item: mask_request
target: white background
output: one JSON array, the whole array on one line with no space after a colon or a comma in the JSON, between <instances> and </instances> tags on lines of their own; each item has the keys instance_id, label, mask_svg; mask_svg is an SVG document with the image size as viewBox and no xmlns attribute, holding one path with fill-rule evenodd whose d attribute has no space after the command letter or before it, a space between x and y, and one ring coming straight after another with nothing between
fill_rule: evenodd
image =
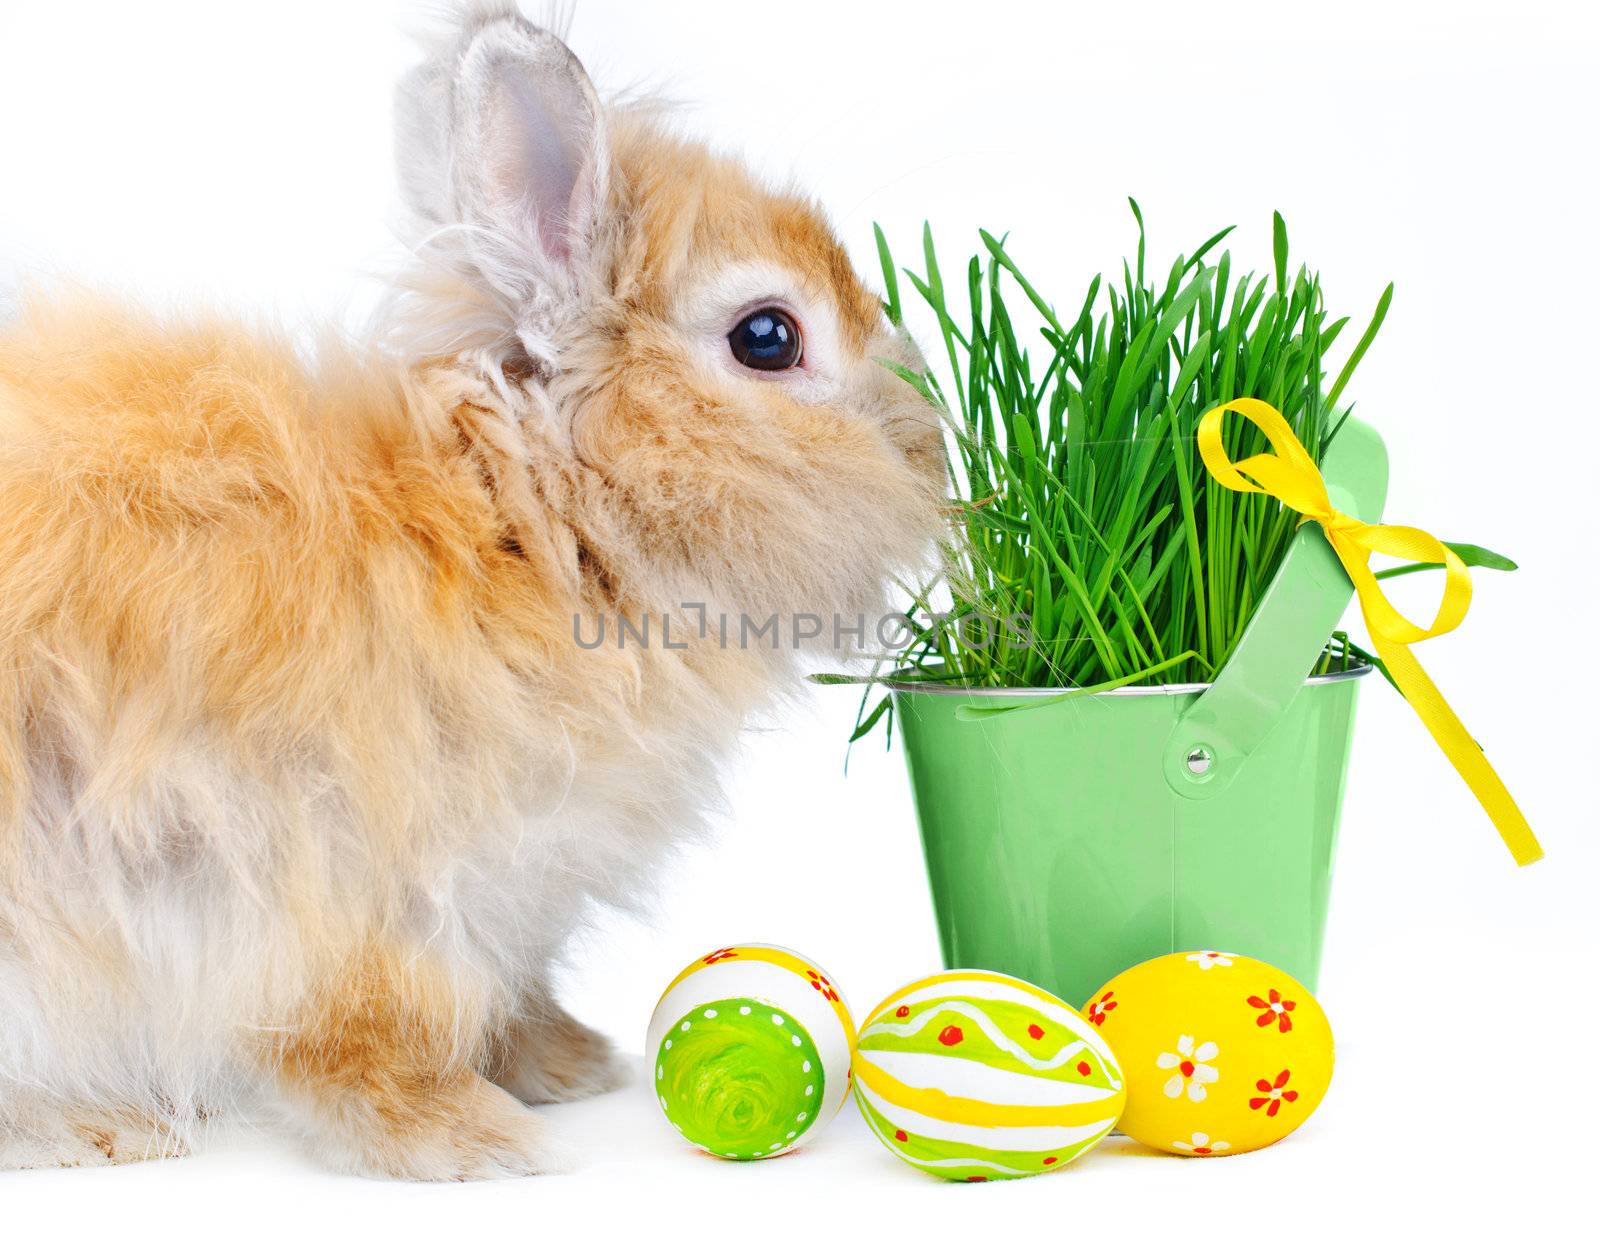
<instances>
[{"instance_id":1,"label":"white background","mask_svg":"<svg viewBox=\"0 0 1600 1252\"><path fill-rule=\"evenodd\" d=\"M1363 695L1321 993L1339 1040L1340 1070L1324 1107L1303 1131L1270 1152L1205 1164L1152 1156L1114 1140L1060 1175L997 1187L942 1187L901 1168L870 1142L851 1108L809 1153L752 1167L720 1166L676 1144L639 1087L555 1115L589 1163L571 1177L453 1188L374 1183L328 1176L286 1146L236 1128L195 1160L89 1173L0 1176L6 1245L261 1243L366 1238L397 1248L450 1240L530 1246L724 1238L775 1243L929 1234L1148 1246L1228 1240L1282 1246L1359 1238L1594 1232L1584 1177L1600 1138L1596 909L1595 525L1596 121L1600 114L1596 29L1576 6L1284 5L774 2L656 4L578 0L571 40L603 87L653 84L686 101L685 124L816 192L869 273L874 219L908 255L930 216L953 264L981 226L1011 231L1016 256L1064 304L1133 245L1127 193L1144 205L1154 258L1167 258L1233 221L1235 265L1270 266L1270 210L1285 212L1295 255L1321 268L1333 306L1363 319L1386 280L1398 284L1391 316L1351 393L1389 440L1394 470L1388 516L1514 554L1520 573L1482 576L1467 626L1421 655L1521 799L1550 856L1520 872L1403 703L1376 683ZM283 318L358 320L389 262L391 82L412 56L402 32L416 7L382 0L276 0L275 4L6 1L0 9L0 275L75 276L179 304L203 299ZM679 964L712 947L762 936L802 949L827 966L859 1011L939 962L902 761L874 745L841 770L854 696L808 691L749 738L716 839L683 857L648 913L602 924L575 946L568 1003L637 1053L653 999Z\"/></svg>"}]
</instances>

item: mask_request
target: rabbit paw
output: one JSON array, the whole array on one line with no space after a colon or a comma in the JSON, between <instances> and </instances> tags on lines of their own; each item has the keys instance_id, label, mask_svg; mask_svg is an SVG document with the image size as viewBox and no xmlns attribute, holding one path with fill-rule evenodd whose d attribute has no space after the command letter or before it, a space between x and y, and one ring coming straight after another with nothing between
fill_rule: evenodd
<instances>
[{"instance_id":1,"label":"rabbit paw","mask_svg":"<svg viewBox=\"0 0 1600 1252\"><path fill-rule=\"evenodd\" d=\"M606 1037L581 1024L558 1008L547 1006L535 1017L520 1020L504 1039L501 1062L491 1069L490 1078L519 1099L530 1104L567 1102L618 1090L630 1080L630 1067Z\"/></svg>"},{"instance_id":2,"label":"rabbit paw","mask_svg":"<svg viewBox=\"0 0 1600 1252\"><path fill-rule=\"evenodd\" d=\"M478 1181L565 1172L571 1163L553 1143L544 1121L511 1096L475 1074L455 1082L421 1088L404 1095L393 1089L376 1101L357 1093L324 1094L316 1098L310 1111L314 1146L336 1168L365 1176L418 1181Z\"/></svg>"},{"instance_id":3,"label":"rabbit paw","mask_svg":"<svg viewBox=\"0 0 1600 1252\"><path fill-rule=\"evenodd\" d=\"M6 1111L5 1123L0 1126L0 1170L86 1167L125 1164L189 1155L188 1145L168 1121L134 1110L117 1111L69 1107L42 1101L31 1101Z\"/></svg>"},{"instance_id":4,"label":"rabbit paw","mask_svg":"<svg viewBox=\"0 0 1600 1252\"><path fill-rule=\"evenodd\" d=\"M359 1172L420 1181L475 1181L565 1172L571 1165L559 1148L553 1145L545 1122L506 1093L476 1077L467 1091L455 1100L446 1117L425 1116L411 1130L399 1125L361 1145Z\"/></svg>"},{"instance_id":5,"label":"rabbit paw","mask_svg":"<svg viewBox=\"0 0 1600 1252\"><path fill-rule=\"evenodd\" d=\"M553 1144L542 1120L509 1094L459 1062L456 1025L459 1020L451 984L392 958L376 957L352 968L347 983L332 986L318 1005L310 1006L305 1028L289 1039L277 1059L276 1083L320 1154L338 1168L369 1176L426 1181L465 1181L514 1177L564 1171L568 1161Z\"/></svg>"}]
</instances>

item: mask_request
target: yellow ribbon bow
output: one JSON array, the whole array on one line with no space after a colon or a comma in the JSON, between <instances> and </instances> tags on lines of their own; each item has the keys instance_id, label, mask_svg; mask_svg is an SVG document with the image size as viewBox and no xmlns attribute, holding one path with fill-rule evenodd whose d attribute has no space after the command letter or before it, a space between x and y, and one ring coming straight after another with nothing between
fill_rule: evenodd
<instances>
[{"instance_id":1,"label":"yellow ribbon bow","mask_svg":"<svg viewBox=\"0 0 1600 1252\"><path fill-rule=\"evenodd\" d=\"M1333 508L1320 470L1279 410L1259 399L1243 398L1211 408L1200 421L1197 438L1202 459L1215 480L1234 491L1268 494L1320 526L1352 582L1373 641L1394 682L1488 814L1519 866L1542 858L1542 848L1503 782L1412 653L1409 645L1447 633L1462 623L1471 600L1471 580L1465 563L1444 544L1425 531L1410 527L1364 523ZM1432 624L1425 628L1410 621L1390 603L1369 566L1372 553L1444 566L1445 588ZM1231 411L1245 417L1265 434L1273 450L1233 463L1226 452L1222 434L1224 413Z\"/></svg>"}]
</instances>

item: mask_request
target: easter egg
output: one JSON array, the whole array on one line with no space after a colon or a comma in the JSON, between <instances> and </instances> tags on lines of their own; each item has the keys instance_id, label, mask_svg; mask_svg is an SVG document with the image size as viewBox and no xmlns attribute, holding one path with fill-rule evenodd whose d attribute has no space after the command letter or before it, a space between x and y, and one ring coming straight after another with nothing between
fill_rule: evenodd
<instances>
[{"instance_id":1,"label":"easter egg","mask_svg":"<svg viewBox=\"0 0 1600 1252\"><path fill-rule=\"evenodd\" d=\"M819 965L798 953L768 943L723 947L691 963L672 980L655 1008L649 1027L647 1048L658 1102L668 1120L686 1140L709 1153L728 1159L753 1160L780 1155L804 1144L834 1117L849 1094L854 1027L847 1004Z\"/></svg>"},{"instance_id":2,"label":"easter egg","mask_svg":"<svg viewBox=\"0 0 1600 1252\"><path fill-rule=\"evenodd\" d=\"M862 1023L856 1049L856 1100L876 1138L899 1159L932 1175L959 1181L986 1181L1036 1175L1062 1166L1090 1148L1114 1126L1125 1102L1121 1072L1110 1048L1083 1016L1055 996L1022 980L986 971L960 970L930 976L891 995Z\"/></svg>"},{"instance_id":3,"label":"easter egg","mask_svg":"<svg viewBox=\"0 0 1600 1252\"><path fill-rule=\"evenodd\" d=\"M1328 1020L1312 994L1285 972L1261 961L1231 953L1210 951L1172 954L1149 960L1116 976L1099 991L1085 1010L1120 1059L1127 1084L1127 1106L1117 1129L1149 1146L1178 1155L1229 1156L1265 1147L1287 1136L1312 1114L1331 1083L1335 1049Z\"/></svg>"}]
</instances>

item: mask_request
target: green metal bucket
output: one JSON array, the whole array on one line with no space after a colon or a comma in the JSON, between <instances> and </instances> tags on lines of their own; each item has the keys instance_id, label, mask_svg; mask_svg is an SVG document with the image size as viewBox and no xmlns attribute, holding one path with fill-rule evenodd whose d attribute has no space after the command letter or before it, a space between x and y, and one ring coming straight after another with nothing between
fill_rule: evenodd
<instances>
[{"instance_id":1,"label":"green metal bucket","mask_svg":"<svg viewBox=\"0 0 1600 1252\"><path fill-rule=\"evenodd\" d=\"M1337 832L1361 669L1306 680L1351 596L1350 582L1318 529L1303 527L1229 662L1212 685L1131 688L1063 699L1061 690L961 690L924 682L891 685L913 787L944 960L949 968L984 967L1027 979L1079 1006L1118 972L1153 956L1196 948L1236 951L1272 962L1314 989L1321 957ZM1347 420L1322 466L1335 506L1368 521L1380 516L1388 472L1382 443L1369 427Z\"/></svg>"},{"instance_id":2,"label":"green metal bucket","mask_svg":"<svg viewBox=\"0 0 1600 1252\"><path fill-rule=\"evenodd\" d=\"M1307 682L1219 802L1176 795L1163 778L1162 749L1204 688L1132 688L982 720L959 719L962 707L1003 707L1059 693L964 693L898 689L895 694L946 965L1000 970L1031 981L1079 1006L1116 973L1153 956L1182 950L1217 949L1247 953L1283 968L1314 990L1328 905L1335 844L1358 686L1366 668Z\"/></svg>"}]
</instances>

